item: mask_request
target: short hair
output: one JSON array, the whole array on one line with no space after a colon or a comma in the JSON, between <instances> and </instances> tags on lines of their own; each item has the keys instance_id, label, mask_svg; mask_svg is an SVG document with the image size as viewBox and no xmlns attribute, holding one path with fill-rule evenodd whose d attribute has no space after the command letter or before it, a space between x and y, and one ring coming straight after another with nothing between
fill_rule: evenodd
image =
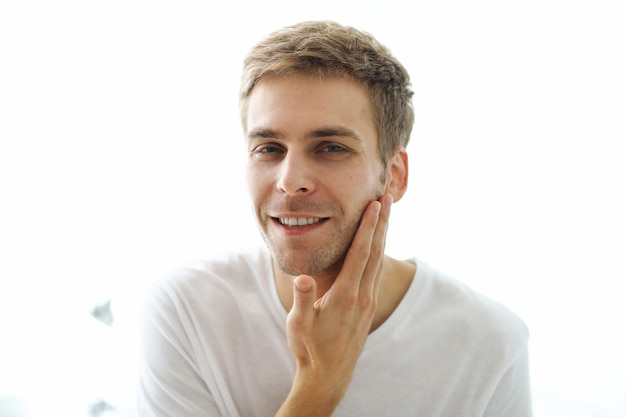
<instances>
[{"instance_id":1,"label":"short hair","mask_svg":"<svg viewBox=\"0 0 626 417\"><path fill-rule=\"evenodd\" d=\"M406 147L409 141L414 119L414 114L411 100L413 95L408 72L386 47L378 42L371 34L330 21L309 21L286 27L270 34L253 47L244 60L239 102L242 125L246 128L247 107L250 94L257 83L265 76L294 76L303 74L307 75L348 77L364 84L368 90L372 101L375 123L379 139L378 143L380 155L384 165L397 147Z\"/></svg>"}]
</instances>

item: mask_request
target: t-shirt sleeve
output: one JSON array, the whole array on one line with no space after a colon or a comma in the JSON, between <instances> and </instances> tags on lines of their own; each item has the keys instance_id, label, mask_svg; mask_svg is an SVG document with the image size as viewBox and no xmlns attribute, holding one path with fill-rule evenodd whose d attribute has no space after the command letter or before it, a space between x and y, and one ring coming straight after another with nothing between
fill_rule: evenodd
<instances>
[{"instance_id":1,"label":"t-shirt sleeve","mask_svg":"<svg viewBox=\"0 0 626 417\"><path fill-rule=\"evenodd\" d=\"M512 417L532 417L532 407L529 374L528 350L527 346L520 351L506 371L499 382L483 417L499 417L503 416Z\"/></svg>"},{"instance_id":2,"label":"t-shirt sleeve","mask_svg":"<svg viewBox=\"0 0 626 417\"><path fill-rule=\"evenodd\" d=\"M141 343L139 363L139 382L137 404L138 417L195 417L220 416L224 415L217 405L207 384L203 379L194 351L193 340L194 335L189 335L189 329L194 326L188 326L184 301L179 299L174 291L166 286L155 285L149 292L145 301L141 324Z\"/></svg>"}]
</instances>

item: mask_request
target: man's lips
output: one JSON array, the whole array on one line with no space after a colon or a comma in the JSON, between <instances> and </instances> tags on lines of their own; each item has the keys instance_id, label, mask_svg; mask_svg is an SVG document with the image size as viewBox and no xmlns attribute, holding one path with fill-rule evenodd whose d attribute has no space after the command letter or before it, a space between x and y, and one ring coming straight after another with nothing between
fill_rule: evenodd
<instances>
[{"instance_id":1,"label":"man's lips","mask_svg":"<svg viewBox=\"0 0 626 417\"><path fill-rule=\"evenodd\" d=\"M320 222L323 218L310 218L298 217L300 218L292 217L280 217L278 219L281 224L291 227L295 226L299 226L308 225Z\"/></svg>"},{"instance_id":2,"label":"man's lips","mask_svg":"<svg viewBox=\"0 0 626 417\"><path fill-rule=\"evenodd\" d=\"M329 219L325 217L315 217L297 216L281 215L276 217L271 217L274 221L279 223L284 226L289 227L297 227L313 225Z\"/></svg>"}]
</instances>

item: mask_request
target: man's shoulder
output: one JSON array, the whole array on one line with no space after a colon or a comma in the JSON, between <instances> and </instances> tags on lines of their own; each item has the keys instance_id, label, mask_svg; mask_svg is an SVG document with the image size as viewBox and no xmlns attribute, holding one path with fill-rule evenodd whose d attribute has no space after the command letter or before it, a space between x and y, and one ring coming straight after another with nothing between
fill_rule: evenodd
<instances>
[{"instance_id":1,"label":"man's shoulder","mask_svg":"<svg viewBox=\"0 0 626 417\"><path fill-rule=\"evenodd\" d=\"M459 334L478 340L482 339L491 343L509 345L521 347L526 346L529 333L527 326L521 318L509 308L501 303L473 289L468 285L451 276L436 270L429 266L421 264L421 267L427 271L428 275L425 291L427 298L424 303L436 319L446 323L450 330Z\"/></svg>"},{"instance_id":2,"label":"man's shoulder","mask_svg":"<svg viewBox=\"0 0 626 417\"><path fill-rule=\"evenodd\" d=\"M233 251L217 253L205 259L188 262L168 272L153 283L153 288L159 292L165 292L178 296L190 297L202 295L236 291L240 288L260 286L271 274L271 259L266 249L259 247L245 247Z\"/></svg>"}]
</instances>

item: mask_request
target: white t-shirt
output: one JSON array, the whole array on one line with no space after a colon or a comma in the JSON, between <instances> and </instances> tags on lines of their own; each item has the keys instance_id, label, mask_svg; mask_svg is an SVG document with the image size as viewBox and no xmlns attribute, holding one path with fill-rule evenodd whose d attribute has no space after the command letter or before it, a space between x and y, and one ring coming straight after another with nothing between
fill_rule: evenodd
<instances>
[{"instance_id":1,"label":"white t-shirt","mask_svg":"<svg viewBox=\"0 0 626 417\"><path fill-rule=\"evenodd\" d=\"M270 254L264 249L229 255L218 260L193 264L157 282L148 296L142 326L142 345L139 398L139 416L187 417L196 416L262 417L273 416L289 393L295 370L295 363L287 344L285 325L287 313L280 302L274 282ZM415 261L417 265L416 275L404 298L390 317L369 336L357 364L351 384L333 416L448 417L531 417L527 354L528 329L512 312L421 262Z\"/></svg>"}]
</instances>

